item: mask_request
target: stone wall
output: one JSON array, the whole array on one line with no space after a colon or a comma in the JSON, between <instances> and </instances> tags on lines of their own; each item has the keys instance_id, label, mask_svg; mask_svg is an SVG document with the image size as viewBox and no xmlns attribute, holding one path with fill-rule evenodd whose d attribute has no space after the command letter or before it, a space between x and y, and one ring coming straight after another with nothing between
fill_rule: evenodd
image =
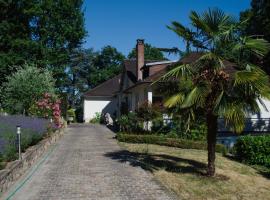
<instances>
[{"instance_id":1,"label":"stone wall","mask_svg":"<svg viewBox=\"0 0 270 200\"><path fill-rule=\"evenodd\" d=\"M33 146L28 148L25 153L22 154L22 160L18 160L8 163L8 164L5 169L1 170L0 171L0 193L2 193L6 191L33 165L48 148L51 144L55 143L63 134L63 130L58 130L49 137L44 139L37 144Z\"/></svg>"}]
</instances>

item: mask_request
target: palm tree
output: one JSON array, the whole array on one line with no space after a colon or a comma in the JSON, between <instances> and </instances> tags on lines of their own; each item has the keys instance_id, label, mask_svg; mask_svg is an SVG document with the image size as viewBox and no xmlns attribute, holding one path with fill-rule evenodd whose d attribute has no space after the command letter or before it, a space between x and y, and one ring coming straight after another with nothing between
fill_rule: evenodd
<instances>
[{"instance_id":1,"label":"palm tree","mask_svg":"<svg viewBox=\"0 0 270 200\"><path fill-rule=\"evenodd\" d=\"M179 23L175 21L173 21L171 26L167 26L167 28L175 32L179 37L183 38L184 41L186 46L186 53L190 53L191 49L191 42L194 37L193 37L195 33L191 29L186 27Z\"/></svg>"},{"instance_id":2,"label":"palm tree","mask_svg":"<svg viewBox=\"0 0 270 200\"><path fill-rule=\"evenodd\" d=\"M210 9L200 14L194 11L191 12L190 17L192 28L188 29L183 28L182 31L187 30L189 35L192 29L197 31L189 40L191 46L190 49L197 49L200 53L199 58L190 62L179 62L176 67L164 75L162 79L178 78L181 83L189 82L189 88L180 88L177 93L168 98L165 104L168 107L178 106L186 110L203 109L205 116L207 127L208 161L207 176L215 176L215 154L216 140L218 125L218 118L223 118L227 127L238 133L242 131L245 125L245 119L248 113L260 113L259 104L263 104L262 98L270 99L269 78L262 69L255 63L251 61L260 60L268 51L270 47L269 43L263 39L240 35L241 24L237 23L231 16L227 15L222 11L218 9ZM180 36L184 39L183 35L172 29Z\"/></svg>"}]
</instances>

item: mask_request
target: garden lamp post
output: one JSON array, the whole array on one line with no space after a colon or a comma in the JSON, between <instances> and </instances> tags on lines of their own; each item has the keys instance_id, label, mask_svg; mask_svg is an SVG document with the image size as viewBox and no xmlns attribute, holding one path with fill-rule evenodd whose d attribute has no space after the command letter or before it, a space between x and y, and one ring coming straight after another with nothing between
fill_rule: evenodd
<instances>
[{"instance_id":1,"label":"garden lamp post","mask_svg":"<svg viewBox=\"0 0 270 200\"><path fill-rule=\"evenodd\" d=\"M21 160L22 159L21 154L21 126L17 126L17 132L18 144L18 148L19 160Z\"/></svg>"}]
</instances>

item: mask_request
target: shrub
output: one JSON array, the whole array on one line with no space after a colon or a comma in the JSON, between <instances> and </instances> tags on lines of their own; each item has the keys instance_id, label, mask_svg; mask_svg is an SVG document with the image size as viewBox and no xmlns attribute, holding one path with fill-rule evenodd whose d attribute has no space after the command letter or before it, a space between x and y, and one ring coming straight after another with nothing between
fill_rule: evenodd
<instances>
[{"instance_id":1,"label":"shrub","mask_svg":"<svg viewBox=\"0 0 270 200\"><path fill-rule=\"evenodd\" d=\"M67 110L67 116L69 121L69 118L73 118L73 121L77 119L76 118L75 109L71 108Z\"/></svg>"},{"instance_id":2,"label":"shrub","mask_svg":"<svg viewBox=\"0 0 270 200\"><path fill-rule=\"evenodd\" d=\"M47 92L53 94L56 92L54 87L55 81L52 75L48 70L44 69L39 69L34 65L25 64L18 71L11 75L7 78L7 82L3 84L4 91L3 92L3 97L1 97L3 101L3 108L13 114L24 114L22 113L28 114L30 108L43 94Z\"/></svg>"},{"instance_id":3,"label":"shrub","mask_svg":"<svg viewBox=\"0 0 270 200\"><path fill-rule=\"evenodd\" d=\"M188 140L175 138L169 138L163 135L137 135L125 134L119 133L121 134L117 134L117 137L118 141L122 142L131 143L139 143L154 144L166 146L182 148L187 149L193 149L206 150L207 148L207 143L205 142ZM225 146L217 143L216 148L216 152L222 153L226 154L226 150L227 151Z\"/></svg>"},{"instance_id":4,"label":"shrub","mask_svg":"<svg viewBox=\"0 0 270 200\"><path fill-rule=\"evenodd\" d=\"M52 118L55 124L58 128L62 127L61 113L60 106L61 101L59 100L57 96L53 94L45 93L40 99L33 104L29 110L29 113L34 116L42 117L47 119ZM75 118L75 113L73 110L74 116Z\"/></svg>"},{"instance_id":5,"label":"shrub","mask_svg":"<svg viewBox=\"0 0 270 200\"><path fill-rule=\"evenodd\" d=\"M179 137L178 138L190 140L199 141L206 141L206 137L207 129L205 124L201 122L195 123L194 122L188 130L184 129L184 125L180 123L183 123L179 121L173 121L172 125L171 125L172 127L169 132L169 134L175 134Z\"/></svg>"},{"instance_id":6,"label":"shrub","mask_svg":"<svg viewBox=\"0 0 270 200\"><path fill-rule=\"evenodd\" d=\"M140 123L137 114L133 112L131 112L126 115L123 115L119 117L117 121L120 126L121 131L129 133L133 132L137 132L142 130L142 126L141 128Z\"/></svg>"},{"instance_id":7,"label":"shrub","mask_svg":"<svg viewBox=\"0 0 270 200\"><path fill-rule=\"evenodd\" d=\"M247 135L249 136L243 136L238 139L234 147L234 152L236 157L241 161L249 164L256 165L261 165L263 166L270 167L270 135L258 136L253 136Z\"/></svg>"},{"instance_id":8,"label":"shrub","mask_svg":"<svg viewBox=\"0 0 270 200\"><path fill-rule=\"evenodd\" d=\"M8 144L5 149L3 155L4 160L8 162L11 161L15 160L19 157L18 156L17 150L15 144Z\"/></svg>"},{"instance_id":9,"label":"shrub","mask_svg":"<svg viewBox=\"0 0 270 200\"><path fill-rule=\"evenodd\" d=\"M101 123L101 113L97 112L96 111L94 118L93 117L90 121L90 123Z\"/></svg>"}]
</instances>

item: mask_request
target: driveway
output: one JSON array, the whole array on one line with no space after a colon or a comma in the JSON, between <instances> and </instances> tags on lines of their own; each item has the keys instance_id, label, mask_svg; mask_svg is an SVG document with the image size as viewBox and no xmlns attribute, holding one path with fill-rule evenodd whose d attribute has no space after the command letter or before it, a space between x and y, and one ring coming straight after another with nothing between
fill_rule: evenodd
<instances>
[{"instance_id":1,"label":"driveway","mask_svg":"<svg viewBox=\"0 0 270 200\"><path fill-rule=\"evenodd\" d=\"M41 158L41 164L35 166L35 171L31 173L30 172L17 183L6 195L4 199L8 198L16 200L64 200L91 199L96 200L100 199L107 200L120 200L125 199L129 200L134 199L143 200L158 199L162 200L173 199L169 192L164 189L161 185L154 180L152 174L139 167L130 165L129 162L121 162L117 159L114 159L107 155L122 151L114 138L114 134L105 127L98 125L73 125L66 129L66 134L61 138L57 144L49 149L48 153Z\"/></svg>"}]
</instances>

